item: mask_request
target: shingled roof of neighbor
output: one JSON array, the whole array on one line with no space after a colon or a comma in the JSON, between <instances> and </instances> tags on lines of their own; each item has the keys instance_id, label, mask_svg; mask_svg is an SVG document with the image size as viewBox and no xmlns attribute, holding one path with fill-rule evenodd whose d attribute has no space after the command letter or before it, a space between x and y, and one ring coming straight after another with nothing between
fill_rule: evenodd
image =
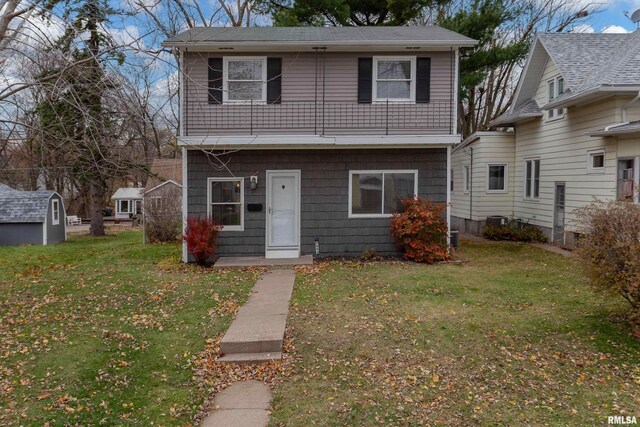
<instances>
[{"instance_id":1,"label":"shingled roof of neighbor","mask_svg":"<svg viewBox=\"0 0 640 427\"><path fill-rule=\"evenodd\" d=\"M189 45L206 44L249 44L253 43L268 44L309 44L330 45L402 44L413 44L430 43L442 45L465 46L474 46L477 42L470 38L438 26L386 26L382 27L211 27L197 27L179 34L166 40L162 45L170 47L181 47Z\"/></svg>"},{"instance_id":2,"label":"shingled roof of neighbor","mask_svg":"<svg viewBox=\"0 0 640 427\"><path fill-rule=\"evenodd\" d=\"M16 190L0 183L0 223L41 223L45 221L48 209L50 197L56 193L53 191L24 191Z\"/></svg>"}]
</instances>

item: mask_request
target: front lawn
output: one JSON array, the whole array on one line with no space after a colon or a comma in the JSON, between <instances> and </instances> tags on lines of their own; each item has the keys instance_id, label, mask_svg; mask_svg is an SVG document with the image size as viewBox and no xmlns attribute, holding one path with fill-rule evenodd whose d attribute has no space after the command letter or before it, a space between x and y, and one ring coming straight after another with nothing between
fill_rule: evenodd
<instances>
[{"instance_id":1,"label":"front lawn","mask_svg":"<svg viewBox=\"0 0 640 427\"><path fill-rule=\"evenodd\" d=\"M206 397L194 379L192 358L205 348L206 340L226 330L234 307L245 300L257 276L253 272L215 273L179 263L179 245L142 246L140 232L122 232L117 235L98 239L87 237L74 238L63 244L45 247L0 247L0 425L123 425L185 425L190 423Z\"/></svg>"},{"instance_id":2,"label":"front lawn","mask_svg":"<svg viewBox=\"0 0 640 427\"><path fill-rule=\"evenodd\" d=\"M458 254L466 263L430 266L401 263L325 263L313 268L301 268L289 320L293 342L298 352L293 374L276 388L272 423L276 425L520 425L605 425L609 415L640 415L640 341L630 335L630 326L622 319L627 306L619 297L606 298L589 290L581 276L578 262L524 244L465 244Z\"/></svg>"}]
</instances>

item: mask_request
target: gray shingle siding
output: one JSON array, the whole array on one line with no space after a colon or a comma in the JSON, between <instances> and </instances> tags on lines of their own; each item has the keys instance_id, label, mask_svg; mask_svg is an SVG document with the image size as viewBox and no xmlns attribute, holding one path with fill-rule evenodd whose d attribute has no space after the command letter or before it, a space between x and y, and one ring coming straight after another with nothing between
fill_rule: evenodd
<instances>
[{"instance_id":1,"label":"gray shingle siding","mask_svg":"<svg viewBox=\"0 0 640 427\"><path fill-rule=\"evenodd\" d=\"M266 170L301 170L301 254L314 254L314 238L320 238L320 256L355 256L372 247L380 254L393 254L398 253L389 234L389 218L348 218L348 184L350 170L418 169L418 194L438 202L446 202L447 177L445 148L424 149L310 150L245 150L220 157L236 177L245 176L244 231L233 231L221 232L219 240L219 255L265 255ZM229 172L215 167L204 152L197 150L188 150L188 216L207 217L207 177L229 177ZM248 212L246 206L250 203L262 203L264 208L262 212ZM257 174L260 181L256 190L250 190L248 177Z\"/></svg>"},{"instance_id":2,"label":"gray shingle siding","mask_svg":"<svg viewBox=\"0 0 640 427\"><path fill-rule=\"evenodd\" d=\"M44 223L0 223L0 246L10 246L26 244L35 244L39 245L43 244L43 229Z\"/></svg>"}]
</instances>

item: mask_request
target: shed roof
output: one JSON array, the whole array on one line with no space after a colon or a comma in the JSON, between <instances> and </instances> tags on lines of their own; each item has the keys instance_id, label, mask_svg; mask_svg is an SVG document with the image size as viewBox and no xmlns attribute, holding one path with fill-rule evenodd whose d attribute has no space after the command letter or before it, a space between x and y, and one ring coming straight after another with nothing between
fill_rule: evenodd
<instances>
[{"instance_id":1,"label":"shed roof","mask_svg":"<svg viewBox=\"0 0 640 427\"><path fill-rule=\"evenodd\" d=\"M53 191L24 191L16 190L0 183L0 223L41 223L45 221L49 204L49 199L56 193Z\"/></svg>"},{"instance_id":2,"label":"shed roof","mask_svg":"<svg viewBox=\"0 0 640 427\"><path fill-rule=\"evenodd\" d=\"M409 43L414 44L430 43L439 45L466 46L473 46L478 43L472 39L452 31L436 26L383 26L381 27L230 27L199 27L188 30L166 40L162 45L170 47L185 47L189 45L208 44L296 44L342 45L403 44Z\"/></svg>"},{"instance_id":3,"label":"shed roof","mask_svg":"<svg viewBox=\"0 0 640 427\"><path fill-rule=\"evenodd\" d=\"M118 189L111 197L112 200L127 200L142 199L144 192L144 188L130 187L124 187Z\"/></svg>"}]
</instances>

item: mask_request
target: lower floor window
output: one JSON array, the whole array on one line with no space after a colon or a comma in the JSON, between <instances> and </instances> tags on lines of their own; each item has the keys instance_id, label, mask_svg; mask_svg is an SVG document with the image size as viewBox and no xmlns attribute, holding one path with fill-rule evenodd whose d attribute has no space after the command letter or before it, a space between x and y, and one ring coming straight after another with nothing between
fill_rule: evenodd
<instances>
[{"instance_id":1,"label":"lower floor window","mask_svg":"<svg viewBox=\"0 0 640 427\"><path fill-rule=\"evenodd\" d=\"M525 186L524 197L528 199L539 199L540 181L540 159L533 159L531 160L525 160Z\"/></svg>"},{"instance_id":2,"label":"lower floor window","mask_svg":"<svg viewBox=\"0 0 640 427\"><path fill-rule=\"evenodd\" d=\"M487 167L487 192L507 192L507 173L506 175L507 168L507 164L489 164Z\"/></svg>"},{"instance_id":3,"label":"lower floor window","mask_svg":"<svg viewBox=\"0 0 640 427\"><path fill-rule=\"evenodd\" d=\"M217 223L223 226L223 230L243 230L244 178L209 178L208 183L208 214L211 219Z\"/></svg>"},{"instance_id":4,"label":"lower floor window","mask_svg":"<svg viewBox=\"0 0 640 427\"><path fill-rule=\"evenodd\" d=\"M118 212L121 213L130 213L129 200L120 200L119 203L119 207Z\"/></svg>"},{"instance_id":5,"label":"lower floor window","mask_svg":"<svg viewBox=\"0 0 640 427\"><path fill-rule=\"evenodd\" d=\"M355 217L365 217L388 216L402 209L401 200L408 197L415 197L417 193L417 171L399 170L401 171L350 171L349 193L350 197L349 206L349 215Z\"/></svg>"}]
</instances>

